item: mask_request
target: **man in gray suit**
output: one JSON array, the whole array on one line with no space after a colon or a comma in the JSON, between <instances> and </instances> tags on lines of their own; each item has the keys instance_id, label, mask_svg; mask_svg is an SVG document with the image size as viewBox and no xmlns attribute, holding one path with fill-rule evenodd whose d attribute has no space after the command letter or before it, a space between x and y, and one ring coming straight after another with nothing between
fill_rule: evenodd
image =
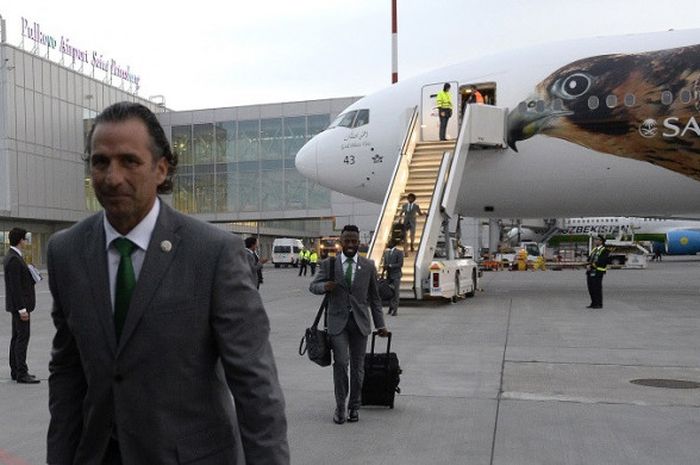
<instances>
[{"instance_id":1,"label":"man in gray suit","mask_svg":"<svg viewBox=\"0 0 700 465\"><path fill-rule=\"evenodd\" d=\"M397 316L403 263L404 263L404 256L402 251L396 248L397 245L395 240L391 240L389 244L389 249L385 251L383 259L383 266L387 279L389 279L394 289L394 295L390 302L388 313L390 315Z\"/></svg>"},{"instance_id":2,"label":"man in gray suit","mask_svg":"<svg viewBox=\"0 0 700 465\"><path fill-rule=\"evenodd\" d=\"M371 331L370 317L380 336L385 337L388 333L384 323L381 300L378 293L376 268L373 262L357 254L359 243L359 229L353 225L347 225L343 228L340 239L343 252L333 260L335 280L330 280L330 271L331 259L322 260L320 268L310 285L310 291L315 294L331 293L328 309L328 327L333 355L333 374L336 404L333 420L336 424L343 424L346 420L345 403L348 398L348 411L347 421L356 423L359 419L360 398L364 372L364 360L368 336ZM348 397L348 361L350 363L349 400Z\"/></svg>"},{"instance_id":3,"label":"man in gray suit","mask_svg":"<svg viewBox=\"0 0 700 465\"><path fill-rule=\"evenodd\" d=\"M414 252L414 245L416 226L416 217L422 215L423 215L419 205L415 203L416 197L414 193L409 193L407 196L408 203L403 205L401 211L401 216L403 216L404 228L406 235L406 241L410 236L410 250ZM404 247L405 251L407 248L405 245Z\"/></svg>"},{"instance_id":4,"label":"man in gray suit","mask_svg":"<svg viewBox=\"0 0 700 465\"><path fill-rule=\"evenodd\" d=\"M51 417L48 434L48 464L89 464L170 465L186 463L221 465L241 463L244 456L246 465L289 465L284 402L269 341L269 321L260 299L241 238L175 212L157 197L171 188L176 159L155 114L140 104L124 102L107 107L96 119L88 138L92 185L105 210L52 237L48 247L49 283L54 302L52 315L56 329L49 369L49 406Z\"/></svg>"}]
</instances>

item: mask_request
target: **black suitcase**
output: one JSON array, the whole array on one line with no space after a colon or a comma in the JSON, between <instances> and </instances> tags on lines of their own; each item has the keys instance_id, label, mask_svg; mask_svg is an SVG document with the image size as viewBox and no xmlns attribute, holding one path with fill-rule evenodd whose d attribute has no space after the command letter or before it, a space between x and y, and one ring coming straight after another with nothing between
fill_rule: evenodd
<instances>
[{"instance_id":1,"label":"black suitcase","mask_svg":"<svg viewBox=\"0 0 700 465\"><path fill-rule=\"evenodd\" d=\"M377 282L378 286L378 290L380 298L385 305L389 303L394 296L396 291L390 279L381 277Z\"/></svg>"},{"instance_id":2,"label":"black suitcase","mask_svg":"<svg viewBox=\"0 0 700 465\"><path fill-rule=\"evenodd\" d=\"M392 225L391 234L391 239L399 243L404 242L405 238L405 228L403 222L397 222Z\"/></svg>"},{"instance_id":3,"label":"black suitcase","mask_svg":"<svg viewBox=\"0 0 700 465\"><path fill-rule=\"evenodd\" d=\"M391 337L391 332L388 333L387 345L387 349L386 353L376 354L375 350L376 330L372 335L371 352L365 355L364 368L364 378L362 388L361 405L372 405L387 406L393 409L394 405L395 394L401 392L398 386L400 379L400 374L402 373L396 353L390 353Z\"/></svg>"}]
</instances>

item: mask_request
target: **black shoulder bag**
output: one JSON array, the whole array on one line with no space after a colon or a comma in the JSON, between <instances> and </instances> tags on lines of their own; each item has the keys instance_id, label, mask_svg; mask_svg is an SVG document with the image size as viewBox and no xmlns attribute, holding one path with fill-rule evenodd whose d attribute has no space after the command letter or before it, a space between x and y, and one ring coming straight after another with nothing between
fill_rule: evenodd
<instances>
[{"instance_id":1,"label":"black shoulder bag","mask_svg":"<svg viewBox=\"0 0 700 465\"><path fill-rule=\"evenodd\" d=\"M302 356L306 353L311 361L323 367L331 365L331 351L329 338L327 330L327 310L329 303L330 296L327 292L318 311L312 326L306 329L304 335L301 339L298 352ZM335 257L330 258L330 281L335 281ZM319 330L318 327L322 313L324 316L324 324L323 329Z\"/></svg>"}]
</instances>

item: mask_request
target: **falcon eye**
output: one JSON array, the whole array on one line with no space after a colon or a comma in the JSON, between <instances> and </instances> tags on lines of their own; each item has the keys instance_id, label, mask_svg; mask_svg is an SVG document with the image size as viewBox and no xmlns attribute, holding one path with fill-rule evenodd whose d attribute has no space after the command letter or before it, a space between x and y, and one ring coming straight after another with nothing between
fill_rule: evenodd
<instances>
[{"instance_id":1,"label":"falcon eye","mask_svg":"<svg viewBox=\"0 0 700 465\"><path fill-rule=\"evenodd\" d=\"M576 73L567 77L563 80L557 80L553 86L552 91L559 96L565 99L571 99L579 97L585 94L590 89L592 82L591 78L588 75L580 73Z\"/></svg>"}]
</instances>

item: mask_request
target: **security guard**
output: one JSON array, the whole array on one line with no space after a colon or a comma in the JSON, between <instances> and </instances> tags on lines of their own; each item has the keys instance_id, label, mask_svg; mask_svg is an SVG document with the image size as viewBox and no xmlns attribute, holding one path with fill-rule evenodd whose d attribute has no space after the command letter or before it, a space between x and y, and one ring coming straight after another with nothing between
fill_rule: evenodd
<instances>
[{"instance_id":1,"label":"security guard","mask_svg":"<svg viewBox=\"0 0 700 465\"><path fill-rule=\"evenodd\" d=\"M595 246L589 256L587 271L586 273L588 290L591 298L591 304L586 308L599 309L603 307L602 290L602 281L607 269L609 252L605 247L605 238L601 236L596 236L594 240Z\"/></svg>"},{"instance_id":2,"label":"security guard","mask_svg":"<svg viewBox=\"0 0 700 465\"><path fill-rule=\"evenodd\" d=\"M306 276L307 272L307 266L309 262L310 252L310 251L306 249L302 249L299 254L299 267L300 267L298 276L302 276L302 271L304 276Z\"/></svg>"},{"instance_id":3,"label":"security guard","mask_svg":"<svg viewBox=\"0 0 700 465\"><path fill-rule=\"evenodd\" d=\"M442 141L446 140L446 130L449 118L451 117L453 107L449 91L451 87L449 83L445 83L442 91L438 92L437 97L437 104L439 115L440 124L439 135L439 139Z\"/></svg>"},{"instance_id":4,"label":"security guard","mask_svg":"<svg viewBox=\"0 0 700 465\"><path fill-rule=\"evenodd\" d=\"M310 252L309 258L309 262L311 271L311 275L313 276L315 275L316 267L318 263L318 257L319 259L317 252L314 250Z\"/></svg>"}]
</instances>

